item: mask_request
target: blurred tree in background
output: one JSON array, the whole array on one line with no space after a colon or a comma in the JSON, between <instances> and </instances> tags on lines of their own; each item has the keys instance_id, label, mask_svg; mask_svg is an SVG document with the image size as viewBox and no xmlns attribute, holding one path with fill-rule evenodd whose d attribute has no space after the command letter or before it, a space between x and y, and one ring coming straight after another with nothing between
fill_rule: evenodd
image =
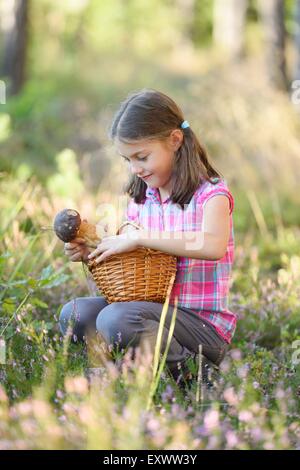
<instances>
[{"instance_id":1,"label":"blurred tree in background","mask_svg":"<svg viewBox=\"0 0 300 470\"><path fill-rule=\"evenodd\" d=\"M0 140L1 170L18 175L19 171L35 174L40 181L48 186L48 178L60 182L59 156L65 151L72 151L84 185L92 191L107 187L108 176L122 185L126 175L107 139L107 131L114 111L128 92L145 87L161 89L178 101L216 162L232 184L265 192L272 182L274 191L280 191L280 199L296 197L290 193L299 173L295 160L298 149L297 136L299 118L290 98L291 81L299 75L299 0L281 0L150 0L65 0L0 0L0 48L1 78L7 86L7 102L0 110ZM244 167L237 177L236 165ZM264 125L263 115L268 121L268 129ZM278 215L278 204L274 202L274 210ZM281 158L285 154L284 170Z\"/></svg>"},{"instance_id":2,"label":"blurred tree in background","mask_svg":"<svg viewBox=\"0 0 300 470\"><path fill-rule=\"evenodd\" d=\"M29 79L47 73L59 73L76 68L80 64L82 68L89 61L101 62L100 58L114 55L117 58L128 52L137 57L146 58L150 54L171 54L177 47L189 49L208 48L213 44L223 52L228 54L227 59L239 59L247 52L246 29L252 24L260 22L261 36L266 49L267 70L275 86L286 87L285 52L285 39L287 31L291 37L294 33L296 48L299 43L298 35L299 15L299 0L281 0L197 0L157 1L132 0L124 1L69 0L63 3L56 0L0 0L1 18L0 22L2 43L1 52L1 76L8 79L9 90L13 95L20 90L23 84L27 67ZM28 45L30 49L27 55Z\"/></svg>"},{"instance_id":3,"label":"blurred tree in background","mask_svg":"<svg viewBox=\"0 0 300 470\"><path fill-rule=\"evenodd\" d=\"M275 87L286 89L287 87L286 65L285 50L285 35L286 37L284 21L284 2L281 0L259 0L259 6L264 32L267 49L266 58L267 71L271 82Z\"/></svg>"},{"instance_id":4,"label":"blurred tree in background","mask_svg":"<svg viewBox=\"0 0 300 470\"><path fill-rule=\"evenodd\" d=\"M296 57L294 71L294 80L299 79L300 75L300 0L296 0L295 3L295 29L294 33L295 37L295 41Z\"/></svg>"},{"instance_id":5,"label":"blurred tree in background","mask_svg":"<svg viewBox=\"0 0 300 470\"><path fill-rule=\"evenodd\" d=\"M28 39L28 19L29 13L28 9L29 5L29 0L9 0L3 4L2 11L1 10L2 19L1 23L4 30L4 40L3 63L1 74L6 78L8 78L8 92L13 95L18 93L21 89L24 83L25 79L27 57Z\"/></svg>"},{"instance_id":6,"label":"blurred tree in background","mask_svg":"<svg viewBox=\"0 0 300 470\"><path fill-rule=\"evenodd\" d=\"M230 0L226 2L222 0L215 0L214 5L214 38L216 45L228 51L229 59L239 59L245 53L245 32L246 22L247 0Z\"/></svg>"},{"instance_id":7,"label":"blurred tree in background","mask_svg":"<svg viewBox=\"0 0 300 470\"><path fill-rule=\"evenodd\" d=\"M80 447L85 439L86 411L82 413L83 421L69 427L66 408L60 424L65 435L74 435L74 441L56 444L63 436L52 420L36 427L23 408L23 426L15 410L8 410L1 386L3 382L13 402L32 395L33 386L42 384L46 365L56 363L58 373L55 396L65 405L62 381L68 371L82 374L86 362L74 343L74 365L70 363L65 341L61 353L57 319L61 306L75 296L86 296L91 288L78 263L68 263L51 225L56 213L64 207L73 207L91 222L101 221L118 203L128 176L128 165L121 161L108 137L108 130L114 113L129 93L144 88L155 88L167 94L177 102L216 167L227 181L235 200L234 220L235 254L230 303L239 320L232 347L232 361L224 369L225 383L232 399L233 385L242 406L225 410L226 419L215 422L215 431L207 427L208 448L219 446L216 436L224 436L224 448L299 448L299 404L300 378L291 367L292 344L300 339L299 303L300 269L300 161L300 0L0 0L0 310L6 326L0 332L7 342L7 368L0 367L0 415L4 417L0 445L37 447L62 445ZM137 438L141 448L151 448L141 437L139 416L145 411L140 388L128 387L123 380L117 387L123 399L135 388L130 409L117 406L115 411L98 415L112 423L104 430L102 447L134 445ZM164 424L151 425L157 448L201 443L202 431L197 417L195 433L186 434L190 413L183 418L173 399L165 398L175 417L170 420L158 410ZM120 398L102 394L109 410L113 410ZM165 441L161 441L161 428L169 429ZM288 432L297 434L297 440L289 441ZM241 361L236 348L240 348L245 356ZM119 415L124 417L124 429L120 426ZM97 424L94 436L102 435ZM78 416L69 405L70 416ZM92 449L93 439L86 446ZM44 419L37 407L36 414Z\"/></svg>"}]
</instances>

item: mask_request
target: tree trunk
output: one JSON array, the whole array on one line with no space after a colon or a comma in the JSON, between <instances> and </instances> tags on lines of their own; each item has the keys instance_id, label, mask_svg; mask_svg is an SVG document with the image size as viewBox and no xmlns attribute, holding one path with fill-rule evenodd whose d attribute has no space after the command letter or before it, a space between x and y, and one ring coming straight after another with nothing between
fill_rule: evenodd
<instances>
[{"instance_id":1,"label":"tree trunk","mask_svg":"<svg viewBox=\"0 0 300 470\"><path fill-rule=\"evenodd\" d=\"M5 37L5 43L3 63L1 74L8 79L8 94L13 95L19 93L25 81L26 69L26 57L28 38L28 12L29 0L6 0L7 2L5 14L6 14L8 19Z\"/></svg>"},{"instance_id":2,"label":"tree trunk","mask_svg":"<svg viewBox=\"0 0 300 470\"><path fill-rule=\"evenodd\" d=\"M244 36L247 6L248 0L214 0L213 27L213 36L215 44L227 52L229 59L236 60L240 60L245 52L245 34Z\"/></svg>"},{"instance_id":3,"label":"tree trunk","mask_svg":"<svg viewBox=\"0 0 300 470\"><path fill-rule=\"evenodd\" d=\"M183 28L183 40L189 43L193 46L193 25L195 13L195 0L176 0L177 7L181 13L181 20Z\"/></svg>"},{"instance_id":4,"label":"tree trunk","mask_svg":"<svg viewBox=\"0 0 300 470\"><path fill-rule=\"evenodd\" d=\"M285 57L285 36L284 13L284 0L258 0L258 7L262 21L265 40L265 48L267 72L270 82L276 89L287 90L286 62Z\"/></svg>"},{"instance_id":5,"label":"tree trunk","mask_svg":"<svg viewBox=\"0 0 300 470\"><path fill-rule=\"evenodd\" d=\"M295 40L296 60L294 74L294 80L300 80L300 0L296 0L295 8L295 12L294 16L295 20Z\"/></svg>"}]
</instances>

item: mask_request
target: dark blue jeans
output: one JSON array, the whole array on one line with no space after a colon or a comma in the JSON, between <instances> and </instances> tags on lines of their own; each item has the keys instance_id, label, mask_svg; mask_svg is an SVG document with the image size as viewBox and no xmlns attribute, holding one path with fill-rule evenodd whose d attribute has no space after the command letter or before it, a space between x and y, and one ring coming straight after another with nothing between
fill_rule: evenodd
<instances>
[{"instance_id":1,"label":"dark blue jeans","mask_svg":"<svg viewBox=\"0 0 300 470\"><path fill-rule=\"evenodd\" d=\"M139 301L107 303L104 297L97 296L95 297L81 297L74 299L63 306L59 320L61 333L65 336L69 323L73 325L72 333L77 336L78 340L83 340L89 331L100 333L107 344L118 344L120 348L135 347L140 345L142 340L147 340L154 349L163 305L159 303ZM228 343L219 335L214 326L188 308L180 307L177 311L175 327L167 357L167 365L171 371L193 354L199 352L199 345L202 344L202 352L205 357L217 365L221 363L229 347ZM163 333L162 352L166 345L171 320L174 307L169 305Z\"/></svg>"}]
</instances>

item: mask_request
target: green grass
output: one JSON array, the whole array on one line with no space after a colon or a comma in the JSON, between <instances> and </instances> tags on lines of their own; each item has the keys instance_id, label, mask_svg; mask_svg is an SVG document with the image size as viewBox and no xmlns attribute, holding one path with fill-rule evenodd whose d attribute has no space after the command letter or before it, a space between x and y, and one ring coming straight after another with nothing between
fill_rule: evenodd
<instances>
[{"instance_id":1,"label":"green grass","mask_svg":"<svg viewBox=\"0 0 300 470\"><path fill-rule=\"evenodd\" d=\"M6 364L0 365L0 449L219 449L299 449L299 415L300 369L295 360L300 332L300 288L298 158L300 148L298 140L299 121L286 97L270 90L263 81L252 58L235 68L208 62L206 54L198 58L205 73L186 74L176 71L157 57L155 63L140 59L141 76L130 76L130 60L119 62L115 80L108 84L105 75L113 66L113 59L104 63L102 76L96 81L94 70L87 70L84 79L77 78L64 95L66 79L54 77L39 90L34 82L28 85L22 96L9 103L5 110L10 116L11 129L2 145L4 166L0 175L1 208L0 235L0 334L6 342ZM49 228L56 213L64 206L75 207L93 220L100 202L112 202L124 182L124 170L115 164L115 155L106 146L105 125L111 117L111 109L128 91L145 86L147 76L147 84L164 90L184 105L185 116L203 139L228 182L235 199L234 216L236 251L229 307L238 314L238 326L229 352L223 363L218 387L199 399L199 384L196 379L187 390L179 390L167 373L162 356L140 355L132 362L128 351L113 351L115 361L107 364L107 376L102 382L89 385L84 375L86 368L94 363L86 345L61 338L57 322L61 307L72 298L91 294L93 287L87 281L80 264L68 263L58 242ZM68 186L62 194L55 190L55 177L51 188L46 184L52 176L63 176L60 169L55 167L55 156L65 148L75 149L80 172L74 167L68 171ZM83 154L87 140L91 146L87 153L99 163L90 168ZM82 183L86 191L72 191L72 184ZM75 137L86 138L85 144L75 144ZM91 139L96 134L99 142L92 148ZM30 109L37 100L39 105L33 114ZM48 163L40 165L42 155ZM17 157L11 164L10 155ZM94 123L97 114L100 124ZM96 183L90 180L95 173Z\"/></svg>"},{"instance_id":2,"label":"green grass","mask_svg":"<svg viewBox=\"0 0 300 470\"><path fill-rule=\"evenodd\" d=\"M1 244L4 249L0 258L1 280L1 333L6 342L6 364L0 365L0 412L3 425L0 436L0 448L96 448L125 449L190 448L293 448L298 445L300 376L299 367L292 363L293 344L299 337L299 280L300 266L298 228L289 227L264 239L256 232L239 232L236 243L236 261L230 307L239 314L238 327L229 353L223 362L218 388L209 392L205 390L203 399L199 400L199 385L196 380L185 391L178 388L164 367L165 356L160 358L157 351L155 362L151 356L137 354L136 361L130 361L129 351L113 351L112 357L116 362L109 361L107 377L100 383L96 382L89 386L84 374L87 367L94 365L85 344L70 342L70 338L61 338L58 326L58 317L61 306L73 296L88 295L86 280L79 264L70 267L63 258L61 245L55 247L47 260L46 249L53 234L47 232L40 236L43 216L38 213L31 231L27 232L23 221L37 201L30 199L18 207L18 213L8 226L4 218ZM37 254L40 260L46 258L42 270L30 260ZM19 184L20 195L31 181ZM10 176L2 179L3 186L8 187ZM14 211L7 208L6 216L8 221Z\"/></svg>"}]
</instances>

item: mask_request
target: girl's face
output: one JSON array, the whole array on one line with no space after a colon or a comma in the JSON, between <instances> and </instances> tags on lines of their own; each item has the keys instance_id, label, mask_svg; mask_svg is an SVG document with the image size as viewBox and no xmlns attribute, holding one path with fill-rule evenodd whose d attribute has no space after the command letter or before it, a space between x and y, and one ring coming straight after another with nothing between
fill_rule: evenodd
<instances>
[{"instance_id":1,"label":"girl's face","mask_svg":"<svg viewBox=\"0 0 300 470\"><path fill-rule=\"evenodd\" d=\"M165 189L167 191L171 189L171 178L175 154L182 142L183 136L182 132L178 128L172 132L167 141L152 140L140 140L135 143L127 144L117 140L115 142L118 153L128 162L131 172L146 182L147 186Z\"/></svg>"}]
</instances>

